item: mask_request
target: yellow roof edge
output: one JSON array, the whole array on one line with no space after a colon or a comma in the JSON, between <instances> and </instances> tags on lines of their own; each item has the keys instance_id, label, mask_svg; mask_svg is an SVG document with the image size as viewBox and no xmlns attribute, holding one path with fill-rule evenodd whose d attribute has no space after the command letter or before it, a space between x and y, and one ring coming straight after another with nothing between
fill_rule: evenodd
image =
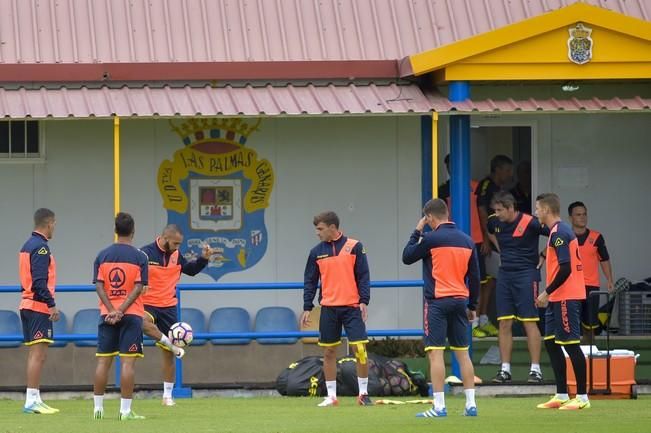
<instances>
[{"instance_id":1,"label":"yellow roof edge","mask_svg":"<svg viewBox=\"0 0 651 433\"><path fill-rule=\"evenodd\" d=\"M646 21L596 6L583 3L574 4L511 24L503 27L446 45L409 56L409 62L411 66L411 73L416 76L422 75L444 67L455 62L536 36L578 22L588 23L646 40L651 41L651 23Z\"/></svg>"}]
</instances>

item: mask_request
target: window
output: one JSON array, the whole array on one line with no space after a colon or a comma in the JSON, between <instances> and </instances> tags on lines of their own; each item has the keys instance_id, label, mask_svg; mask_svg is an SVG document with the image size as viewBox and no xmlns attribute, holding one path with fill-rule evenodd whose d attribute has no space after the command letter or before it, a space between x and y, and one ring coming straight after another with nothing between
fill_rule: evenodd
<instances>
[{"instance_id":1,"label":"window","mask_svg":"<svg viewBox=\"0 0 651 433\"><path fill-rule=\"evenodd\" d=\"M26 121L22 120L16 121L0 121L0 160L10 160L41 159L40 133L38 121Z\"/></svg>"}]
</instances>

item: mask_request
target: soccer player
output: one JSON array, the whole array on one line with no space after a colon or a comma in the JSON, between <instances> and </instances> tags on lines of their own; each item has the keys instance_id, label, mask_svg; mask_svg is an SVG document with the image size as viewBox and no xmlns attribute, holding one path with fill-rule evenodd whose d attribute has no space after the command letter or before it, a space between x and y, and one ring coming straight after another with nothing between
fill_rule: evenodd
<instances>
[{"instance_id":1,"label":"soccer player","mask_svg":"<svg viewBox=\"0 0 651 433\"><path fill-rule=\"evenodd\" d=\"M468 322L474 320L480 283L478 258L474 243L470 237L456 228L455 224L449 221L448 207L442 199L432 199L425 204L423 214L403 251L402 261L408 265L423 259L425 269L424 302L424 333L425 351L429 352L430 370L434 394L434 407L415 416L420 417L447 417L444 395L445 366L443 353L446 346L446 337L460 365L466 400L464 416L477 416L474 383L474 368L468 352L469 344ZM423 235L423 229L427 223L433 230Z\"/></svg>"},{"instance_id":2,"label":"soccer player","mask_svg":"<svg viewBox=\"0 0 651 433\"><path fill-rule=\"evenodd\" d=\"M545 193L537 197L535 207L540 222L550 229L546 258L546 271L547 287L538 295L537 304L542 307L547 306L545 318L545 344L555 376L557 392L550 400L537 406L542 409L579 410L591 408L586 391L586 364L585 357L580 347L580 336L581 304L585 297L585 284L577 239L569 225L560 220L560 199L555 193ZM561 346L565 349L570 358L577 384L577 396L571 400L568 396L565 358Z\"/></svg>"},{"instance_id":3,"label":"soccer player","mask_svg":"<svg viewBox=\"0 0 651 433\"><path fill-rule=\"evenodd\" d=\"M336 391L336 348L341 342L342 325L355 355L359 391L357 403L362 406L372 405L371 400L368 395L368 368L366 346L368 342L365 324L368 314L367 307L370 300L370 277L365 249L359 241L344 236L339 229L339 219L335 212L327 211L316 215L313 220L317 236L321 242L310 251L305 269L304 280L304 306L300 321L303 326L308 326L310 312L314 307L313 302L320 279L321 289L319 296L321 307L319 330L319 345L324 348L324 374L328 394L318 407L338 406Z\"/></svg>"},{"instance_id":4,"label":"soccer player","mask_svg":"<svg viewBox=\"0 0 651 433\"><path fill-rule=\"evenodd\" d=\"M483 242L477 245L480 270L481 286L478 311L479 319L479 326L473 330L473 337L497 336L500 332L489 320L487 313L492 291L495 287L495 280L486 274L485 257L492 253L492 244L488 231L488 216L494 213L491 204L494 194L504 189L511 180L513 173L513 164L511 159L504 155L497 155L491 160L490 167L491 171L490 175L480 181L478 188L475 192L477 199L477 205L483 238Z\"/></svg>"},{"instance_id":5,"label":"soccer player","mask_svg":"<svg viewBox=\"0 0 651 433\"><path fill-rule=\"evenodd\" d=\"M121 396L119 420L139 420L145 417L136 414L131 408L135 376L135 360L142 356L142 335L144 309L140 294L148 282L147 256L131 245L135 229L134 221L130 214L119 212L115 218L115 231L118 241L101 251L94 262L94 275L93 279L99 299L101 317L98 330L97 364L94 381L94 419L102 419L104 415L103 402L108 375L114 356L120 356L121 364L121 373L120 382Z\"/></svg>"},{"instance_id":6,"label":"soccer player","mask_svg":"<svg viewBox=\"0 0 651 433\"><path fill-rule=\"evenodd\" d=\"M612 291L614 287L612 269L609 255L603 235L597 231L587 228L588 219L587 208L583 202L577 201L569 205L568 211L572 228L577 238L583 267L586 289L586 299L582 308L582 327L588 332L590 340L593 341L594 333L599 327L598 321L599 297L589 295L592 292L600 289L599 266L606 278L608 291Z\"/></svg>"},{"instance_id":7,"label":"soccer player","mask_svg":"<svg viewBox=\"0 0 651 433\"><path fill-rule=\"evenodd\" d=\"M480 249L484 239L481 226L477 204L477 198L476 193L478 189L479 182L475 180L470 180L471 190L471 214L470 218L471 224L471 237L475 243L478 250ZM494 326L488 320L488 316L484 313L487 309L488 303L484 303L482 312L483 316L483 327L479 328L479 319L476 317L472 324L472 335L476 338L484 338L490 335L494 335ZM450 179L438 187L438 197L446 202L449 209L452 209L450 190ZM494 283L485 276L485 263L483 257L481 259L480 270L483 269L483 273L486 285L490 294L490 286ZM450 161L449 160L450 156L448 153L444 160L448 174L451 175Z\"/></svg>"},{"instance_id":8,"label":"soccer player","mask_svg":"<svg viewBox=\"0 0 651 433\"><path fill-rule=\"evenodd\" d=\"M203 246L202 255L196 259L188 262L179 252L179 248L183 241L183 235L181 230L177 225L171 224L164 228L160 236L152 243L140 248L148 257L149 286L147 290L142 296L145 312L143 323L143 330L146 335L154 339L162 350L163 360L162 368L163 382L163 394L162 405L167 406L175 406L172 394L174 384L174 357L181 358L184 354L184 350L172 344L168 337L170 326L178 322L177 307L176 286L182 273L193 276L202 271L208 263L208 259L215 252L207 245Z\"/></svg>"},{"instance_id":9,"label":"soccer player","mask_svg":"<svg viewBox=\"0 0 651 433\"><path fill-rule=\"evenodd\" d=\"M540 319L535 302L538 295L538 284L540 280L538 243L540 235L546 235L547 231L535 217L515 210L515 198L508 192L498 192L493 198L491 205L495 212L488 220L488 230L490 235L495 238L500 253L501 263L498 273L496 295L497 320L499 321L499 345L502 364L499 371L493 380L494 383L509 383L512 378L510 364L513 341L512 332L513 320L521 321L526 333L531 364L528 380L529 383L541 383L543 378L540 366L541 336L537 323Z\"/></svg>"},{"instance_id":10,"label":"soccer player","mask_svg":"<svg viewBox=\"0 0 651 433\"><path fill-rule=\"evenodd\" d=\"M19 255L19 275L22 291L21 300L19 308L23 331L25 345L29 347L27 362L27 381L26 398L23 412L33 414L53 414L60 411L47 405L41 400L39 388L41 373L47 354L48 345L53 342L53 327L52 322L59 320L59 313L55 302L56 264L47 241L53 237L56 221L54 212L45 208L40 208L34 214L34 229L30 237L21 248Z\"/></svg>"}]
</instances>

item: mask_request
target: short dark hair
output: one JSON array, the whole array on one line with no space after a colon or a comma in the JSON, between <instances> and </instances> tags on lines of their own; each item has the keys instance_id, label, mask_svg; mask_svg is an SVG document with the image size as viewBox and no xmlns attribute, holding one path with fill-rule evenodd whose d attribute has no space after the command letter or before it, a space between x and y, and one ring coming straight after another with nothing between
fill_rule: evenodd
<instances>
[{"instance_id":1,"label":"short dark hair","mask_svg":"<svg viewBox=\"0 0 651 433\"><path fill-rule=\"evenodd\" d=\"M447 166L449 166L450 158L450 154L447 154L444 159L444 164Z\"/></svg>"},{"instance_id":2,"label":"short dark hair","mask_svg":"<svg viewBox=\"0 0 651 433\"><path fill-rule=\"evenodd\" d=\"M424 205L423 210L424 215L431 215L440 218L447 218L449 215L448 207L445 201L436 197L435 199L431 199Z\"/></svg>"},{"instance_id":3,"label":"short dark hair","mask_svg":"<svg viewBox=\"0 0 651 433\"><path fill-rule=\"evenodd\" d=\"M119 236L129 236L133 234L135 229L135 223L133 217L127 213L121 212L116 215L115 220L115 233Z\"/></svg>"},{"instance_id":4,"label":"short dark hair","mask_svg":"<svg viewBox=\"0 0 651 433\"><path fill-rule=\"evenodd\" d=\"M505 208L515 208L515 199L511 193L504 191L499 192L495 193L491 201L491 207L493 207L497 204L499 204Z\"/></svg>"},{"instance_id":5,"label":"short dark hair","mask_svg":"<svg viewBox=\"0 0 651 433\"><path fill-rule=\"evenodd\" d=\"M571 216L574 209L578 207L582 207L586 209L587 212L587 208L586 206L583 202L579 201L575 201L568 206L568 215Z\"/></svg>"},{"instance_id":6,"label":"short dark hair","mask_svg":"<svg viewBox=\"0 0 651 433\"><path fill-rule=\"evenodd\" d=\"M34 220L34 227L44 227L54 219L55 215L53 211L47 208L40 208L35 211L33 218Z\"/></svg>"},{"instance_id":7,"label":"short dark hair","mask_svg":"<svg viewBox=\"0 0 651 433\"><path fill-rule=\"evenodd\" d=\"M494 156L491 160L490 167L491 173L495 173L497 169L507 165L513 165L513 163L512 159L505 155L501 154Z\"/></svg>"},{"instance_id":8,"label":"short dark hair","mask_svg":"<svg viewBox=\"0 0 651 433\"><path fill-rule=\"evenodd\" d=\"M169 224L165 226L162 232L163 233L169 232L176 233L183 235L183 232L181 228L176 224Z\"/></svg>"},{"instance_id":9,"label":"short dark hair","mask_svg":"<svg viewBox=\"0 0 651 433\"><path fill-rule=\"evenodd\" d=\"M325 211L316 215L313 219L313 225L316 226L323 221L327 226L334 225L338 230L340 222L339 218L335 212L331 211Z\"/></svg>"},{"instance_id":10,"label":"short dark hair","mask_svg":"<svg viewBox=\"0 0 651 433\"><path fill-rule=\"evenodd\" d=\"M560 199L558 195L554 193L544 193L536 196L536 201L540 202L540 204L547 206L554 215L560 215Z\"/></svg>"}]
</instances>

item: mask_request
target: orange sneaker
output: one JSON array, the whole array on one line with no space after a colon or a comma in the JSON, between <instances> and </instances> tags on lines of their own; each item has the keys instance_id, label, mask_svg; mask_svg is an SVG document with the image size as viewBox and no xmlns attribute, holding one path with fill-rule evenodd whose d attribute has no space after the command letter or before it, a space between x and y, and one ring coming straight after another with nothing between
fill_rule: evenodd
<instances>
[{"instance_id":1,"label":"orange sneaker","mask_svg":"<svg viewBox=\"0 0 651 433\"><path fill-rule=\"evenodd\" d=\"M542 409L558 409L562 406L571 401L568 399L565 400L559 399L555 396L553 396L550 400L544 403L540 404L537 405L537 408Z\"/></svg>"}]
</instances>

